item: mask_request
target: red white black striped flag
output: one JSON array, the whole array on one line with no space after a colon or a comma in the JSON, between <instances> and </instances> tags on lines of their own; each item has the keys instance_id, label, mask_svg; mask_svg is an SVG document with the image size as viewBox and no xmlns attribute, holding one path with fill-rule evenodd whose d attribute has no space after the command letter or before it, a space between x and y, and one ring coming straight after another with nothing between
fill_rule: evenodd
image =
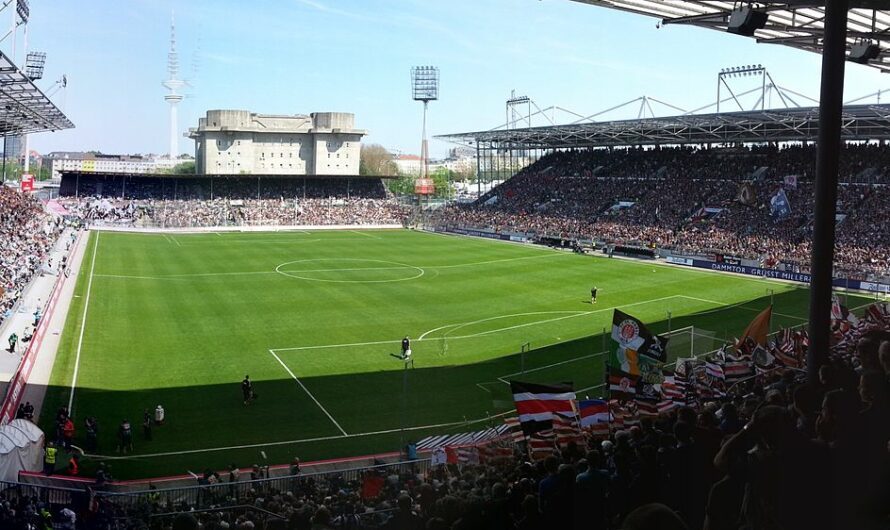
<instances>
[{"instance_id":1,"label":"red white black striped flag","mask_svg":"<svg viewBox=\"0 0 890 530\"><path fill-rule=\"evenodd\" d=\"M575 416L574 403L576 396L571 383L548 385L510 381L516 409L524 432L528 434L552 428L555 413L567 416Z\"/></svg>"}]
</instances>

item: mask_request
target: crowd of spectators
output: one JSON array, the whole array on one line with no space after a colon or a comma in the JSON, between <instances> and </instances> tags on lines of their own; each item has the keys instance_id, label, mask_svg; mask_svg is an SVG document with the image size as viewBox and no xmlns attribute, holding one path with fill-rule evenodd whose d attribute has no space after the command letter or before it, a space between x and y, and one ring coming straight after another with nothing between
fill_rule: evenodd
<instances>
[{"instance_id":1,"label":"crowd of spectators","mask_svg":"<svg viewBox=\"0 0 890 530\"><path fill-rule=\"evenodd\" d=\"M698 254L724 254L775 264L783 264L805 271L809 264L814 213L814 183L815 147L791 147L779 150L767 147L700 150L685 148L568 151L548 154L480 198L474 205L456 205L434 213L431 223L527 233L687 251ZM890 146L861 145L844 147L841 158L841 184L838 190L839 225L836 252L837 274L858 277L890 275L890 227L883 212L890 203ZM780 218L772 214L771 199L784 189L791 208L790 215Z\"/></svg>"},{"instance_id":2,"label":"crowd of spectators","mask_svg":"<svg viewBox=\"0 0 890 530\"><path fill-rule=\"evenodd\" d=\"M39 201L12 188L0 185L0 324L5 320L19 299L23 290L40 269L62 229L62 225L59 219L47 214Z\"/></svg>"},{"instance_id":3,"label":"crowd of spectators","mask_svg":"<svg viewBox=\"0 0 890 530\"><path fill-rule=\"evenodd\" d=\"M374 224L401 224L407 213L388 193L380 179L317 179L255 178L183 179L104 177L94 178L78 177L76 181L63 181L61 205L70 213L95 223L123 226L186 227L292 225Z\"/></svg>"}]
</instances>

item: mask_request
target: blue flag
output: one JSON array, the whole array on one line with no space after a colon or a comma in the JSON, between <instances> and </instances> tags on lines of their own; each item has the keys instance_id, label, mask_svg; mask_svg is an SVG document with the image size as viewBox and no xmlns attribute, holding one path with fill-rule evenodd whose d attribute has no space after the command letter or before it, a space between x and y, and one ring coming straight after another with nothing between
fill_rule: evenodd
<instances>
[{"instance_id":1,"label":"blue flag","mask_svg":"<svg viewBox=\"0 0 890 530\"><path fill-rule=\"evenodd\" d=\"M777 220L787 219L791 214L791 207L784 189L780 189L772 198L770 202L771 206L771 215Z\"/></svg>"}]
</instances>

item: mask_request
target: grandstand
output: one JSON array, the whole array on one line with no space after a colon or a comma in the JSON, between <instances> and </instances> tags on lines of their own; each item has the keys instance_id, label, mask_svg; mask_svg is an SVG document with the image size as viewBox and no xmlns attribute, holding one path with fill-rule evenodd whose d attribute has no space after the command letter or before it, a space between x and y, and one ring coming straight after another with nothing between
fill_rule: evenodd
<instances>
[{"instance_id":1,"label":"grandstand","mask_svg":"<svg viewBox=\"0 0 890 530\"><path fill-rule=\"evenodd\" d=\"M606 150L593 143L589 149L550 153L478 199L475 204L436 211L428 221L434 225L519 232L558 239L593 241L605 245L658 249L663 255L704 256L744 259L768 268L808 272L814 218L813 185L815 148L799 146L777 147L662 147L651 149ZM889 255L882 225L871 208L887 203L890 178L890 147L878 144L850 145L842 151L838 209L838 250L834 272L839 277L887 283ZM782 189L791 210L780 217L771 208L771 202ZM751 196L740 201L741 190L751 190Z\"/></svg>"}]
</instances>

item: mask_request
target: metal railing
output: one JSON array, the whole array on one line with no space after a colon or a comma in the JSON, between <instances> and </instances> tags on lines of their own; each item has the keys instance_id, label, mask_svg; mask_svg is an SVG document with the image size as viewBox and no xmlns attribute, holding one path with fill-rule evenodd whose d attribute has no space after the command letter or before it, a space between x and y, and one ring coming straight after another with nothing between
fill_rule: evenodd
<instances>
[{"instance_id":1,"label":"metal railing","mask_svg":"<svg viewBox=\"0 0 890 530\"><path fill-rule=\"evenodd\" d=\"M34 497L51 504L69 504L79 495L85 495L87 486L96 495L123 509L130 509L147 503L168 508L185 505L198 510L217 506L228 500L237 500L259 492L296 491L307 485L329 484L333 485L360 482L367 474L386 475L423 474L430 469L430 459L412 460L332 471L325 471L250 480L227 481L228 477L223 473L218 483L171 488L144 489L136 491L114 491L115 486L113 482L101 485L87 484L82 489L47 485L0 481L0 494L9 499L24 497Z\"/></svg>"}]
</instances>

